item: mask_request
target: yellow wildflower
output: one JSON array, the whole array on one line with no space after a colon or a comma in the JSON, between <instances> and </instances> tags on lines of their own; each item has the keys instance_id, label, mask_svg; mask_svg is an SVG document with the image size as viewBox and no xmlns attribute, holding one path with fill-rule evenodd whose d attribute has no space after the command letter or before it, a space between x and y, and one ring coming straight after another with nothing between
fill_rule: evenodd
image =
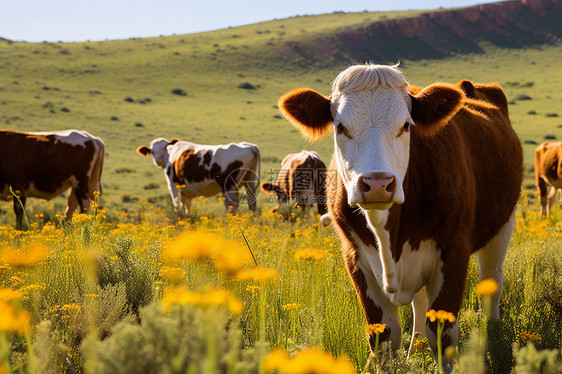
<instances>
[{"instance_id":1,"label":"yellow wildflower","mask_svg":"<svg viewBox=\"0 0 562 374\"><path fill-rule=\"evenodd\" d=\"M414 344L414 348L415 352L420 352L425 351L429 349L429 343L426 337L422 335L419 333L417 333L415 339Z\"/></svg>"},{"instance_id":2,"label":"yellow wildflower","mask_svg":"<svg viewBox=\"0 0 562 374\"><path fill-rule=\"evenodd\" d=\"M374 324L368 324L366 329L368 334L371 335L378 335L384 332L385 328L386 328L386 324L380 324L376 323Z\"/></svg>"},{"instance_id":3,"label":"yellow wildflower","mask_svg":"<svg viewBox=\"0 0 562 374\"><path fill-rule=\"evenodd\" d=\"M354 369L347 356L343 356L336 358L325 352L317 348L314 347L298 352L294 358L289 358L288 354L282 350L273 350L264 363L264 367L267 372L271 372L277 368L285 374L349 374L354 373Z\"/></svg>"},{"instance_id":4,"label":"yellow wildflower","mask_svg":"<svg viewBox=\"0 0 562 374\"><path fill-rule=\"evenodd\" d=\"M267 372L271 372L277 369L282 367L285 363L290 361L290 358L287 352L283 349L275 349L270 352L264 363L264 370Z\"/></svg>"},{"instance_id":5,"label":"yellow wildflower","mask_svg":"<svg viewBox=\"0 0 562 374\"><path fill-rule=\"evenodd\" d=\"M38 243L31 243L18 249L6 248L0 252L0 262L8 264L14 267L21 267L32 266L38 263L48 255L48 248L44 244Z\"/></svg>"},{"instance_id":6,"label":"yellow wildflower","mask_svg":"<svg viewBox=\"0 0 562 374\"><path fill-rule=\"evenodd\" d=\"M296 251L294 256L298 260L300 259L308 261L320 261L324 259L325 255L325 251L320 250L312 248L307 248L305 249L301 249Z\"/></svg>"},{"instance_id":7,"label":"yellow wildflower","mask_svg":"<svg viewBox=\"0 0 562 374\"><path fill-rule=\"evenodd\" d=\"M477 284L475 288L475 292L480 296L490 296L494 294L498 291L499 287L499 284L492 278L488 278L481 281Z\"/></svg>"},{"instance_id":8,"label":"yellow wildflower","mask_svg":"<svg viewBox=\"0 0 562 374\"><path fill-rule=\"evenodd\" d=\"M225 240L216 235L203 232L191 231L187 231L174 240L173 242L162 249L162 259L169 261L177 261L184 258L188 258L194 261L202 261L207 259L220 249Z\"/></svg>"},{"instance_id":9,"label":"yellow wildflower","mask_svg":"<svg viewBox=\"0 0 562 374\"><path fill-rule=\"evenodd\" d=\"M99 294L84 294L83 296L87 298L98 298L99 296Z\"/></svg>"},{"instance_id":10,"label":"yellow wildflower","mask_svg":"<svg viewBox=\"0 0 562 374\"><path fill-rule=\"evenodd\" d=\"M77 225L79 225L87 223L93 220L94 217L91 215L84 213L80 213L78 214L74 214L72 217L72 224Z\"/></svg>"},{"instance_id":11,"label":"yellow wildflower","mask_svg":"<svg viewBox=\"0 0 562 374\"><path fill-rule=\"evenodd\" d=\"M542 336L537 333L535 333L524 331L520 331L519 333L519 337L524 344L528 341L530 341L534 343L538 343L542 341Z\"/></svg>"},{"instance_id":12,"label":"yellow wildflower","mask_svg":"<svg viewBox=\"0 0 562 374\"><path fill-rule=\"evenodd\" d=\"M251 262L252 260L251 254L247 248L231 243L226 243L214 254L212 259L217 269L228 274L232 274L241 269L245 265Z\"/></svg>"},{"instance_id":13,"label":"yellow wildflower","mask_svg":"<svg viewBox=\"0 0 562 374\"><path fill-rule=\"evenodd\" d=\"M255 267L255 268L244 270L237 273L236 278L238 280L252 280L260 282L270 281L271 280L275 280L278 278L278 274L276 270L271 268Z\"/></svg>"},{"instance_id":14,"label":"yellow wildflower","mask_svg":"<svg viewBox=\"0 0 562 374\"><path fill-rule=\"evenodd\" d=\"M162 267L159 274L161 277L165 277L170 282L175 284L176 283L180 283L184 278L186 274L186 272L182 269L178 267L169 267L165 266L163 267Z\"/></svg>"},{"instance_id":15,"label":"yellow wildflower","mask_svg":"<svg viewBox=\"0 0 562 374\"><path fill-rule=\"evenodd\" d=\"M435 322L437 319L440 323L444 323L446 321L452 323L456 321L456 318L453 313L452 313L442 310L434 311L436 310L432 309L426 313L426 317L428 317L429 318L431 322Z\"/></svg>"},{"instance_id":16,"label":"yellow wildflower","mask_svg":"<svg viewBox=\"0 0 562 374\"><path fill-rule=\"evenodd\" d=\"M59 309L65 311L69 311L73 310L78 312L82 309L81 308L79 305L71 304L65 304Z\"/></svg>"},{"instance_id":17,"label":"yellow wildflower","mask_svg":"<svg viewBox=\"0 0 562 374\"><path fill-rule=\"evenodd\" d=\"M0 288L0 301L5 301L7 302L12 300L21 298L23 296L22 292L18 291L14 291L13 289L9 288Z\"/></svg>"},{"instance_id":18,"label":"yellow wildflower","mask_svg":"<svg viewBox=\"0 0 562 374\"><path fill-rule=\"evenodd\" d=\"M223 306L233 313L237 314L241 312L243 308L243 303L234 296L228 291L223 289L210 289L203 293L190 292L185 285L183 285L176 289L166 289L162 300L163 304L164 310L168 311L171 305L175 304L182 305L193 305L204 308L215 306Z\"/></svg>"},{"instance_id":19,"label":"yellow wildflower","mask_svg":"<svg viewBox=\"0 0 562 374\"><path fill-rule=\"evenodd\" d=\"M3 300L0 300L0 331L8 331L13 332L24 333L28 330L29 326L29 321L31 316L29 312L24 311L16 315L14 308Z\"/></svg>"},{"instance_id":20,"label":"yellow wildflower","mask_svg":"<svg viewBox=\"0 0 562 374\"><path fill-rule=\"evenodd\" d=\"M24 284L25 282L23 279L18 276L13 276L9 278L9 282L13 288L18 288L19 286Z\"/></svg>"},{"instance_id":21,"label":"yellow wildflower","mask_svg":"<svg viewBox=\"0 0 562 374\"><path fill-rule=\"evenodd\" d=\"M450 345L451 346L446 347L444 351L445 358L446 357L450 359L453 359L454 357L456 352L456 348L454 346Z\"/></svg>"},{"instance_id":22,"label":"yellow wildflower","mask_svg":"<svg viewBox=\"0 0 562 374\"><path fill-rule=\"evenodd\" d=\"M301 307L302 305L298 303L292 303L290 304L286 304L282 306L282 309L285 310L297 309Z\"/></svg>"},{"instance_id":23,"label":"yellow wildflower","mask_svg":"<svg viewBox=\"0 0 562 374\"><path fill-rule=\"evenodd\" d=\"M247 285L246 287L246 291L252 293L250 294L254 294L258 292L260 288L259 286L251 285Z\"/></svg>"},{"instance_id":24,"label":"yellow wildflower","mask_svg":"<svg viewBox=\"0 0 562 374\"><path fill-rule=\"evenodd\" d=\"M20 292L24 293L28 293L31 291L38 290L40 291L45 290L46 287L45 284L30 284L19 289Z\"/></svg>"}]
</instances>

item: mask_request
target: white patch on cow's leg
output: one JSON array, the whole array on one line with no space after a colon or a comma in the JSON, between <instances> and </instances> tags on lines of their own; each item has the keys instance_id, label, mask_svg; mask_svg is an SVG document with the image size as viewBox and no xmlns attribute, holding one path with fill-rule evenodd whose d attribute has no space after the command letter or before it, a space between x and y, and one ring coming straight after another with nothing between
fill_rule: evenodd
<instances>
[{"instance_id":1,"label":"white patch on cow's leg","mask_svg":"<svg viewBox=\"0 0 562 374\"><path fill-rule=\"evenodd\" d=\"M192 199L185 194L182 193L180 196L181 196L181 209L184 211L181 213L187 214L185 215L189 214L189 210L191 209L192 203Z\"/></svg>"},{"instance_id":2,"label":"white patch on cow's leg","mask_svg":"<svg viewBox=\"0 0 562 374\"><path fill-rule=\"evenodd\" d=\"M394 293L398 288L395 275L395 263L392 257L389 232L384 227L388 219L389 212L386 210L368 210L370 211L365 211L368 222L374 233L377 240L382 267L383 283L384 289L389 293Z\"/></svg>"},{"instance_id":3,"label":"white patch on cow's leg","mask_svg":"<svg viewBox=\"0 0 562 374\"><path fill-rule=\"evenodd\" d=\"M392 350L396 350L400 348L402 335L401 330L399 313L398 312L398 307L392 303L381 289L379 284L373 275L367 276L365 270L362 270L365 276L368 289L367 288L366 297L372 300L375 305L381 309L382 313L382 317L381 321L369 321L369 323L383 323L387 325L387 328L390 332L389 340L391 341Z\"/></svg>"},{"instance_id":4,"label":"white patch on cow's leg","mask_svg":"<svg viewBox=\"0 0 562 374\"><path fill-rule=\"evenodd\" d=\"M547 198L546 209L546 214L549 215L550 215L551 210L556 200L557 190L557 188L553 186Z\"/></svg>"},{"instance_id":5,"label":"white patch on cow's leg","mask_svg":"<svg viewBox=\"0 0 562 374\"><path fill-rule=\"evenodd\" d=\"M421 334L425 337L425 324L427 319L426 314L428 308L428 304L426 290L423 286L417 293L415 293L412 301L413 315L413 329L411 342L408 353L409 356L413 354L414 342L417 334Z\"/></svg>"},{"instance_id":6,"label":"white patch on cow's leg","mask_svg":"<svg viewBox=\"0 0 562 374\"><path fill-rule=\"evenodd\" d=\"M358 247L358 260L357 265L363 274L367 286L366 297L372 301L382 312L382 317L380 321L368 321L368 323L385 323L390 331L390 335L389 339L392 343L393 349L399 349L401 340L401 330L398 309L396 305L391 302L388 296L381 287L382 282L381 278L382 274L382 267L380 263L380 257L377 252L376 248L370 245L365 245L359 238L354 235L354 241Z\"/></svg>"},{"instance_id":7,"label":"white patch on cow's leg","mask_svg":"<svg viewBox=\"0 0 562 374\"><path fill-rule=\"evenodd\" d=\"M181 206L181 198L174 182L173 183L174 176L173 167L170 165L164 169L164 172L168 188L169 191L172 199L173 204L176 209L179 209Z\"/></svg>"},{"instance_id":8,"label":"white patch on cow's leg","mask_svg":"<svg viewBox=\"0 0 562 374\"><path fill-rule=\"evenodd\" d=\"M500 231L488 244L478 251L479 279L493 278L498 283L499 287L498 291L492 297L491 314L491 318L496 319L500 319L499 310L499 304L503 286L503 265L515 224L515 209L509 220Z\"/></svg>"}]
</instances>

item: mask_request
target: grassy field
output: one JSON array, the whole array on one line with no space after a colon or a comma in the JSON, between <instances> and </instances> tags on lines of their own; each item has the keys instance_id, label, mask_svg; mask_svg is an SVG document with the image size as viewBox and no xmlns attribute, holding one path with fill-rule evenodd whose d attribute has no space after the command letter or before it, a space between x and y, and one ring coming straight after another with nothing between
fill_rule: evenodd
<instances>
[{"instance_id":1,"label":"grassy field","mask_svg":"<svg viewBox=\"0 0 562 374\"><path fill-rule=\"evenodd\" d=\"M1 261L0 274L0 310L3 320L11 322L13 332L0 332L0 365L12 373L37 372L146 373L166 372L212 373L215 369L227 373L258 373L261 364L272 365L288 352L304 356L284 373L342 373L365 370L369 358L364 319L340 255L338 242L331 230L319 228L316 217L296 217L290 222L275 214L225 216L195 214L187 219L168 218L169 212L148 208L140 223L135 215L121 214L120 223L107 222L102 211L95 210L89 215L75 215L72 227L59 224L58 220L42 225L34 223L29 232L18 232L6 226L0 228ZM520 373L540 364L555 371L562 341L560 311L562 307L560 244L562 236L562 211L546 221L523 202L519 207L516 229L506 263L504 292L501 305L502 325L488 325L490 345L485 356L478 339L486 325L481 301L474 291L477 280L476 258L471 260L463 308L459 315L460 339L456 361L456 372L475 372L487 356L496 372L507 372L515 360ZM378 357L379 372L438 372L423 340L416 345L416 352L408 361L404 350L393 358L387 351ZM405 348L409 342L412 327L410 306L401 309ZM317 366L339 357L330 370ZM514 348L515 359L511 355L512 343L525 348ZM322 352L310 352L311 347L319 347ZM542 353L534 353L531 343Z\"/></svg>"},{"instance_id":2,"label":"grassy field","mask_svg":"<svg viewBox=\"0 0 562 374\"><path fill-rule=\"evenodd\" d=\"M309 144L279 115L276 103L279 96L294 87L307 86L328 94L330 82L344 66L317 69L313 63L284 59L291 41L387 18L413 16L412 12L334 14L312 17L306 16L199 34L99 42L71 43L28 43L0 41L0 120L4 128L28 131L74 128L85 129L103 138L106 144L107 154L102 181L109 211L140 211L143 201L152 205L165 206L170 204L161 171L135 153L135 149L157 137L177 137L199 143L215 144L233 141L249 141L260 145L263 160L262 175L277 167L285 154L306 149L316 149L326 161L330 158L332 145L330 137L316 144ZM425 85L439 80L453 82L466 78L479 82L500 82L512 104L510 109L513 125L523 141L541 143L546 136L562 139L562 113L558 113L562 105L562 50L558 44L521 49L507 49L484 43L480 46L485 53L458 55L436 60L400 61L408 80L415 85ZM526 189L532 190L532 154L535 144L525 144ZM2 204L0 221L9 222L13 216L10 207ZM189 94L181 97L170 92L179 87ZM250 83L255 89L238 88L243 83ZM44 203L33 212L45 210ZM55 201L62 206L65 201L61 198ZM154 182L160 187L150 189Z\"/></svg>"},{"instance_id":3,"label":"grassy field","mask_svg":"<svg viewBox=\"0 0 562 374\"><path fill-rule=\"evenodd\" d=\"M62 196L52 201L29 200L30 232L15 232L11 203L0 204L0 277L2 312L20 317L21 329L12 333L0 332L0 366L10 362L9 372L137 372L140 365L147 372L208 372L216 368L228 373L255 373L265 360L275 348L295 352L318 346L331 357L309 351L309 360L330 362L335 356L345 356L358 373L369 360L364 318L340 256L339 243L331 231L318 228L316 217L299 217L287 222L268 212L270 204L261 194L258 215L227 216L219 198L198 199L188 219L181 219L174 214L161 170L134 151L156 137L175 137L209 145L243 140L258 144L262 152L262 178L269 179L285 154L305 149L316 150L328 161L333 147L331 137L310 145L278 114L277 98L294 87L307 86L329 95L331 81L344 66L323 67L313 62L286 58L294 41L386 19L416 16L417 12L391 12L304 16L206 33L142 39L76 43L29 43L0 41L0 120L3 128L27 131L41 131L71 128L85 129L104 139L107 151L103 174L103 210L76 216L72 227L59 223L65 200ZM520 48L502 48L483 42L479 53L457 55L435 60L400 60L406 76L413 85L426 85L436 81L456 82L464 78L479 82L500 82L509 100L511 120L525 147L525 193L518 210L517 226L506 263L501 329L490 333L495 342L486 357L501 368L510 368L512 342L525 348L513 350L519 370L560 357L562 322L562 265L559 254L562 243L562 212L557 207L551 219L538 218L532 167L533 149L546 138L562 139L562 49L559 44ZM478 267L472 258L463 308L459 317L460 339L456 370L474 373L474 365L484 353L476 340L469 337L474 327L484 327L481 302L474 292ZM406 360L403 351L391 361L389 354L379 363L387 372L433 372L436 366L421 343L414 359ZM269 279L255 275L241 276L241 270L252 268L255 263L278 274ZM184 252L179 258L162 255L176 244L183 248L201 248L202 256ZM410 334L411 308L402 308L404 334ZM11 252L31 259L23 264L6 260ZM187 239L179 236L187 230L209 240ZM250 256L240 230L244 232L256 261ZM186 96L173 94L173 89L184 89ZM529 341L542 353L533 354ZM239 88L247 82L253 89Z\"/></svg>"}]
</instances>

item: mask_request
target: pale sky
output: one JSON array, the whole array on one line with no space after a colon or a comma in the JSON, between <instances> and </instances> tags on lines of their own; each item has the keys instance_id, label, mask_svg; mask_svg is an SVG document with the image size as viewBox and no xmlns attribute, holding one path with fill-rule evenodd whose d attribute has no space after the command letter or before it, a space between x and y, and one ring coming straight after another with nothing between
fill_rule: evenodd
<instances>
[{"instance_id":1,"label":"pale sky","mask_svg":"<svg viewBox=\"0 0 562 374\"><path fill-rule=\"evenodd\" d=\"M407 10L420 9L452 8L492 2L475 0L337 0L276 0L164 0L160 1L148 0L2 0L0 4L0 36L11 40L35 42L46 41L77 41L115 39L191 33L220 29L301 15L325 14L337 11L349 12Z\"/></svg>"}]
</instances>

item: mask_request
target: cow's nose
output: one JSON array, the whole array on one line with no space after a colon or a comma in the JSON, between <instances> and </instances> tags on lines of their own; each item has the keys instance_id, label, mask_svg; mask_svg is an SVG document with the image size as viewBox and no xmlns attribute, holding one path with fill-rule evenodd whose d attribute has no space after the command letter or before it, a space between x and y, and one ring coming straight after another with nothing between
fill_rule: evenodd
<instances>
[{"instance_id":1,"label":"cow's nose","mask_svg":"<svg viewBox=\"0 0 562 374\"><path fill-rule=\"evenodd\" d=\"M363 196L363 201L367 203L386 202L391 201L396 191L396 180L394 176L386 173L373 173L373 174L361 176L359 179L359 189Z\"/></svg>"}]
</instances>

